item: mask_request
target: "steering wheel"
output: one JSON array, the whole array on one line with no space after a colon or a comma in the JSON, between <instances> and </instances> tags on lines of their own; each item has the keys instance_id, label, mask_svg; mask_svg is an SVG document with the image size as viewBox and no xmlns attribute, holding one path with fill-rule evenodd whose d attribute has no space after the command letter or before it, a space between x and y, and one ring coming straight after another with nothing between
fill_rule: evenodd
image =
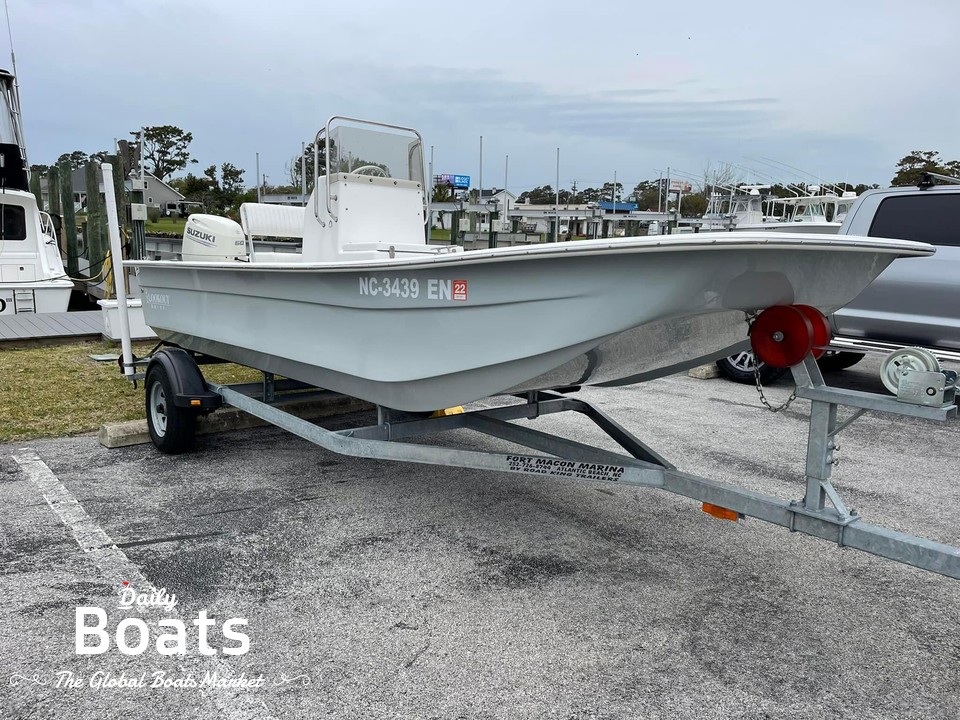
<instances>
[{"instance_id":1,"label":"steering wheel","mask_svg":"<svg viewBox=\"0 0 960 720\"><path fill-rule=\"evenodd\" d=\"M352 169L351 173L356 174L383 177L385 178L390 176L382 167L375 165L365 165Z\"/></svg>"}]
</instances>

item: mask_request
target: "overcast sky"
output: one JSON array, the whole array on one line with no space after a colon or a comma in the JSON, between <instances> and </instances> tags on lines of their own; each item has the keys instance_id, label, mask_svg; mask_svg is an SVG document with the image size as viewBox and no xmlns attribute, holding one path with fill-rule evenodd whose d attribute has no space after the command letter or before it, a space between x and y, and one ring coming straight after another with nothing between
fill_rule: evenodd
<instances>
[{"instance_id":1,"label":"overcast sky","mask_svg":"<svg viewBox=\"0 0 960 720\"><path fill-rule=\"evenodd\" d=\"M789 182L803 178L760 161L765 157L829 180L889 184L897 160L912 149L939 150L946 159L960 159L960 2L956 0L809 0L803 3L554 1L414 2L295 0L8 0L19 72L29 161L48 163L65 151L109 149L115 139L142 125L175 124L193 133L194 173L212 163L231 162L245 169L247 184L255 184L255 152L269 184L286 182L285 164L333 113L417 127L435 152L435 173L470 174L476 187L480 168L479 137L483 136L483 185L503 186L505 155L509 155L509 189L515 192L555 182L556 147L560 148L560 186L599 186L617 176L628 188L670 166L699 177L707 164L736 163Z\"/></svg>"}]
</instances>

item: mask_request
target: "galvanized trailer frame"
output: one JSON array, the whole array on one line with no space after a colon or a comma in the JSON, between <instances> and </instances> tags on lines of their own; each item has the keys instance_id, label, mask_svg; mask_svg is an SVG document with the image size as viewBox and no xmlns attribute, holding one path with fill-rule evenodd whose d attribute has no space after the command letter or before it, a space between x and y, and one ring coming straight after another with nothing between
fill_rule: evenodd
<instances>
[{"instance_id":1,"label":"galvanized trailer frame","mask_svg":"<svg viewBox=\"0 0 960 720\"><path fill-rule=\"evenodd\" d=\"M263 383L228 385L206 383L207 388L231 405L331 451L350 456L615 483L657 488L705 503L734 519L751 517L813 536L960 580L960 549L867 523L843 502L831 479L838 434L868 410L943 422L957 415L957 405L934 407L906 404L890 396L828 387L814 359L810 355L793 369L797 396L811 401L806 460L805 489L802 499L784 500L681 471L599 409L582 400L554 392L533 392L521 397L521 403L455 414L425 417L378 408L377 424L340 430L326 430L274 406L279 391L302 393L304 397L333 394L265 375ZM622 448L626 454L596 447L509 422L520 419L531 419L558 412L577 412L587 417ZM544 455L479 451L410 443L403 440L453 429L468 429L520 445ZM855 413L841 422L838 417L839 406L855 407Z\"/></svg>"}]
</instances>

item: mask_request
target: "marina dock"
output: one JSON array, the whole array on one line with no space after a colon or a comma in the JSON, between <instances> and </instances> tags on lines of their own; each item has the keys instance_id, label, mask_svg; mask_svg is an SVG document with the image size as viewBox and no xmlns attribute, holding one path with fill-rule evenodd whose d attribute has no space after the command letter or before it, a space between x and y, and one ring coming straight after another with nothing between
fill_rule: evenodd
<instances>
[{"instance_id":1,"label":"marina dock","mask_svg":"<svg viewBox=\"0 0 960 720\"><path fill-rule=\"evenodd\" d=\"M53 313L22 313L6 316L0 316L0 347L7 345L40 342L72 340L101 339L104 330L101 310Z\"/></svg>"}]
</instances>

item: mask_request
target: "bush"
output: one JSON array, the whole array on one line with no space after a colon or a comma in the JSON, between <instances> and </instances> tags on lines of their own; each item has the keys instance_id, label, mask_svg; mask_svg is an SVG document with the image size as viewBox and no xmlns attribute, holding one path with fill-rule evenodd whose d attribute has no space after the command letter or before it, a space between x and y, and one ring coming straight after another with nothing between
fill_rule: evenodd
<instances>
[{"instance_id":1,"label":"bush","mask_svg":"<svg viewBox=\"0 0 960 720\"><path fill-rule=\"evenodd\" d=\"M147 209L148 221L151 223L158 223L160 219L161 215L159 208L150 207Z\"/></svg>"}]
</instances>

